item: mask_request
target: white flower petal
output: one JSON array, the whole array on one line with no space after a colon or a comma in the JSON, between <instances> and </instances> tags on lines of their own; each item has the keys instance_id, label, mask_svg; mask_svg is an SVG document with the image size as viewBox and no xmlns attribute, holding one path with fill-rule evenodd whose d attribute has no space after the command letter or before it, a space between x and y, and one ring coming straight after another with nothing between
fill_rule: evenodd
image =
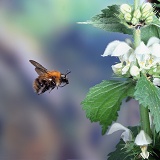
<instances>
[{"instance_id":1,"label":"white flower petal","mask_svg":"<svg viewBox=\"0 0 160 160\"><path fill-rule=\"evenodd\" d=\"M156 43L154 44L150 47L150 48L152 55L154 55L156 57L160 57L160 44Z\"/></svg>"},{"instance_id":2,"label":"white flower petal","mask_svg":"<svg viewBox=\"0 0 160 160\"><path fill-rule=\"evenodd\" d=\"M149 49L144 43L145 42L141 42L139 46L135 49L135 54L137 55L141 54L145 55L146 54L150 54L150 50Z\"/></svg>"},{"instance_id":3,"label":"white flower petal","mask_svg":"<svg viewBox=\"0 0 160 160\"><path fill-rule=\"evenodd\" d=\"M117 41L114 41L108 44L102 56L104 57L110 55L112 55L113 52L120 42L121 41L115 40Z\"/></svg>"},{"instance_id":4,"label":"white flower petal","mask_svg":"<svg viewBox=\"0 0 160 160\"><path fill-rule=\"evenodd\" d=\"M122 75L126 74L130 67L130 62L129 64L125 66L122 70Z\"/></svg>"},{"instance_id":5,"label":"white flower petal","mask_svg":"<svg viewBox=\"0 0 160 160\"><path fill-rule=\"evenodd\" d=\"M132 139L132 135L130 130L119 123L114 123L111 127L108 132L108 135L120 130L124 130L124 131L121 136L121 137L124 141L125 142L133 140Z\"/></svg>"},{"instance_id":6,"label":"white flower petal","mask_svg":"<svg viewBox=\"0 0 160 160\"><path fill-rule=\"evenodd\" d=\"M151 52L147 46L145 46L144 42L141 42L139 46L137 47L135 51L136 57L136 58L138 61L138 63L141 69L148 69L152 66L148 66L151 65L151 61L150 63L151 57Z\"/></svg>"},{"instance_id":7,"label":"white flower petal","mask_svg":"<svg viewBox=\"0 0 160 160\"><path fill-rule=\"evenodd\" d=\"M130 73L133 77L137 77L140 73L140 70L137 66L133 65L130 69Z\"/></svg>"},{"instance_id":8,"label":"white flower petal","mask_svg":"<svg viewBox=\"0 0 160 160\"><path fill-rule=\"evenodd\" d=\"M128 61L129 59L129 62L136 62L136 57L134 51L129 57Z\"/></svg>"},{"instance_id":9,"label":"white flower petal","mask_svg":"<svg viewBox=\"0 0 160 160\"><path fill-rule=\"evenodd\" d=\"M156 37L151 37L148 41L147 43L147 47L149 47L156 43L160 43L160 39Z\"/></svg>"},{"instance_id":10,"label":"white flower petal","mask_svg":"<svg viewBox=\"0 0 160 160\"><path fill-rule=\"evenodd\" d=\"M147 145L151 143L152 143L152 141L150 137L149 138L149 134L148 136L144 131L145 130L141 130L139 134L136 136L135 141L136 145L142 146Z\"/></svg>"},{"instance_id":11,"label":"white flower petal","mask_svg":"<svg viewBox=\"0 0 160 160\"><path fill-rule=\"evenodd\" d=\"M158 78L154 78L153 80L153 84L156 86L160 86L160 79Z\"/></svg>"},{"instance_id":12,"label":"white flower petal","mask_svg":"<svg viewBox=\"0 0 160 160\"><path fill-rule=\"evenodd\" d=\"M121 130L125 130L125 131L129 129L125 127L119 123L114 123L110 128L108 132L108 134L111 134L117 131Z\"/></svg>"},{"instance_id":13,"label":"white flower petal","mask_svg":"<svg viewBox=\"0 0 160 160\"><path fill-rule=\"evenodd\" d=\"M113 68L120 69L122 68L122 63L118 63L114 65L111 65L115 67Z\"/></svg>"},{"instance_id":14,"label":"white flower petal","mask_svg":"<svg viewBox=\"0 0 160 160\"><path fill-rule=\"evenodd\" d=\"M134 53L133 50L134 49L130 49L128 52L123 55L119 56L120 61L122 62L129 63L130 61L129 60L130 56Z\"/></svg>"},{"instance_id":15,"label":"white flower petal","mask_svg":"<svg viewBox=\"0 0 160 160\"><path fill-rule=\"evenodd\" d=\"M112 54L112 56L117 56L118 57L122 55L124 55L130 53L130 51L133 49L125 42L120 42L116 47Z\"/></svg>"},{"instance_id":16,"label":"white flower petal","mask_svg":"<svg viewBox=\"0 0 160 160\"><path fill-rule=\"evenodd\" d=\"M132 135L130 130L129 129L127 130L121 134L121 137L125 143L129 141L132 141Z\"/></svg>"},{"instance_id":17,"label":"white flower petal","mask_svg":"<svg viewBox=\"0 0 160 160\"><path fill-rule=\"evenodd\" d=\"M158 64L156 63L160 64L160 57L154 57L153 55L152 59L153 63L152 61L152 66L156 65L155 66ZM157 71L157 68L155 68L156 69ZM158 69L158 70L159 70L160 69Z\"/></svg>"},{"instance_id":18,"label":"white flower petal","mask_svg":"<svg viewBox=\"0 0 160 160\"><path fill-rule=\"evenodd\" d=\"M116 64L111 66L114 73L117 74L121 74L122 67L122 63L118 63Z\"/></svg>"}]
</instances>

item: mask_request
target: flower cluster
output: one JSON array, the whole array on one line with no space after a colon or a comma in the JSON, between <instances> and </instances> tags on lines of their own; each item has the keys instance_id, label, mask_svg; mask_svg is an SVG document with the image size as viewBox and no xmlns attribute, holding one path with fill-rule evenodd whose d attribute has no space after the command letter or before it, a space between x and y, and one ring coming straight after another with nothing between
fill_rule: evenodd
<instances>
[{"instance_id":1,"label":"flower cluster","mask_svg":"<svg viewBox=\"0 0 160 160\"><path fill-rule=\"evenodd\" d=\"M153 8L151 4L152 3L143 3L138 9L134 10L133 7L127 4L122 4L120 7L120 12L121 10L119 17L121 19L122 23L129 25L127 24L129 24L133 26L138 26L138 25L142 26L146 24L150 24L153 20L153 14L154 16Z\"/></svg>"},{"instance_id":2,"label":"flower cluster","mask_svg":"<svg viewBox=\"0 0 160 160\"><path fill-rule=\"evenodd\" d=\"M135 145L139 146L142 152L141 151L140 156L144 159L148 159L149 157L149 152L147 150L148 145L152 143L152 139L143 131L145 130L141 130L138 135L137 135L135 139L133 139L132 133L131 130L125 127L119 123L114 123L111 127L108 132L108 135L120 130L124 131L123 132L121 135L121 137L125 143L134 141Z\"/></svg>"},{"instance_id":3,"label":"flower cluster","mask_svg":"<svg viewBox=\"0 0 160 160\"><path fill-rule=\"evenodd\" d=\"M160 39L159 39L155 37L151 37L148 41L149 42L145 45L143 41L142 40L140 44L135 50L131 41L129 39L127 42L119 41L117 40L110 43L108 45L105 50L104 54L101 56L106 56L110 55L111 56L115 56L119 58L120 61L121 62L111 66L114 72L116 75L120 75L126 77L133 77L137 80L140 76L140 72L151 75L155 78L156 78L154 81L159 84L160 83L160 79L156 77L159 77L160 73L159 68L160 70Z\"/></svg>"}]
</instances>

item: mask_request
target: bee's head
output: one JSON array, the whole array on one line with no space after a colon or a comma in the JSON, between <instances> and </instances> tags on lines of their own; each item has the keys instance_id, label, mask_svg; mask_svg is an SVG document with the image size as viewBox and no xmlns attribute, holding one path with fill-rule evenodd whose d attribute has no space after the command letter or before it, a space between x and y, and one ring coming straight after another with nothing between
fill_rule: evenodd
<instances>
[{"instance_id":1,"label":"bee's head","mask_svg":"<svg viewBox=\"0 0 160 160\"><path fill-rule=\"evenodd\" d=\"M68 71L64 74L61 74L61 82L64 83L69 84L68 77L67 76L71 71L66 70Z\"/></svg>"}]
</instances>

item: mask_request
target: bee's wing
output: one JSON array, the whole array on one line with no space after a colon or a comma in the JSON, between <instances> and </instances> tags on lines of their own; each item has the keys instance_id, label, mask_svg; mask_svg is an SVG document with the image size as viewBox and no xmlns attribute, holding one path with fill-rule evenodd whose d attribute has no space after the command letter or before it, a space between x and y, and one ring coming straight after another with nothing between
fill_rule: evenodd
<instances>
[{"instance_id":1,"label":"bee's wing","mask_svg":"<svg viewBox=\"0 0 160 160\"><path fill-rule=\"evenodd\" d=\"M41 75L47 72L47 69L42 66L42 65L37 62L33 60L29 60L31 64L35 66L36 67L35 70L39 76L40 75Z\"/></svg>"},{"instance_id":2,"label":"bee's wing","mask_svg":"<svg viewBox=\"0 0 160 160\"><path fill-rule=\"evenodd\" d=\"M35 72L36 71L38 75L41 75L47 72L47 71L42 70L44 69L39 68L35 68Z\"/></svg>"}]
</instances>

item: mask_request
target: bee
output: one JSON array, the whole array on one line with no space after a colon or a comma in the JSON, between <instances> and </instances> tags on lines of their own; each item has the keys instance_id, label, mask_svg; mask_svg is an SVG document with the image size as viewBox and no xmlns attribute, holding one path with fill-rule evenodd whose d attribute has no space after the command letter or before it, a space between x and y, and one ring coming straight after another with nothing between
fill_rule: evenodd
<instances>
[{"instance_id":1,"label":"bee","mask_svg":"<svg viewBox=\"0 0 160 160\"><path fill-rule=\"evenodd\" d=\"M35 70L39 76L35 80L33 84L33 88L38 95L44 93L46 91L50 90L49 93L50 93L56 86L58 90L58 87L63 87L68 84L69 84L69 82L67 76L70 72L70 71L66 70L68 71L64 74L61 73L61 72L53 70L54 71L50 71L45 68L40 64L37 62L33 60L29 60L31 64L35 66Z\"/></svg>"}]
</instances>

